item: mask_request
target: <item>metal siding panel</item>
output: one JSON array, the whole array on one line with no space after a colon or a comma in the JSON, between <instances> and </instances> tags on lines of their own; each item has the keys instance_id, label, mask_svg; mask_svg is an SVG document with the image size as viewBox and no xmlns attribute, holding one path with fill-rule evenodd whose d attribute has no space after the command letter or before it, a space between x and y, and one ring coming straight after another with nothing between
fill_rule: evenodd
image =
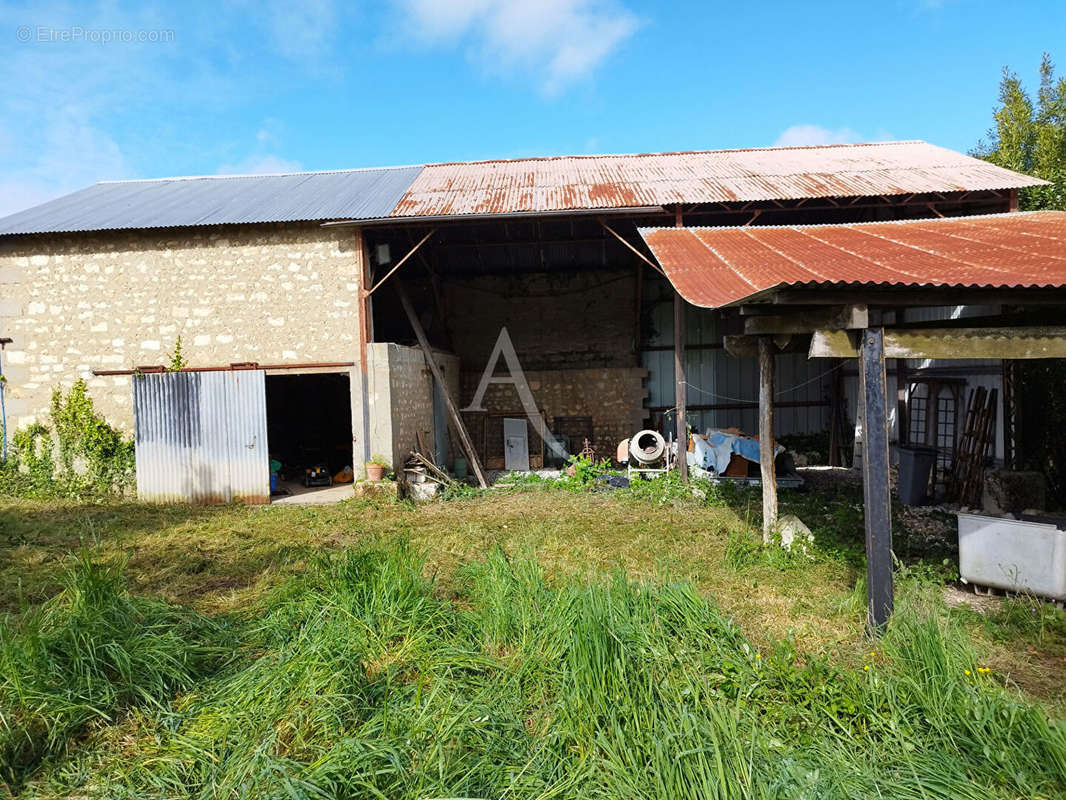
<instances>
[{"instance_id":1,"label":"metal siding panel","mask_svg":"<svg viewBox=\"0 0 1066 800\"><path fill-rule=\"evenodd\" d=\"M652 346L673 346L673 307L672 302L658 302L653 305L652 316L653 332L648 344Z\"/></svg>"},{"instance_id":2,"label":"metal siding panel","mask_svg":"<svg viewBox=\"0 0 1066 800\"><path fill-rule=\"evenodd\" d=\"M232 498L242 502L255 504L270 503L270 487L267 425L265 395L265 373L261 370L221 373L231 378L228 392L231 402L232 439L230 462L230 487Z\"/></svg>"},{"instance_id":3,"label":"metal siding panel","mask_svg":"<svg viewBox=\"0 0 1066 800\"><path fill-rule=\"evenodd\" d=\"M140 499L153 502L177 502L190 499L192 488L190 480L195 471L203 434L199 413L202 373L134 375L133 390L135 425L135 453L138 495Z\"/></svg>"},{"instance_id":4,"label":"metal siding panel","mask_svg":"<svg viewBox=\"0 0 1066 800\"><path fill-rule=\"evenodd\" d=\"M151 374L134 376L133 387L138 498L144 501L211 503L230 502L269 503L269 465L265 397L265 373L259 369L249 371Z\"/></svg>"}]
</instances>

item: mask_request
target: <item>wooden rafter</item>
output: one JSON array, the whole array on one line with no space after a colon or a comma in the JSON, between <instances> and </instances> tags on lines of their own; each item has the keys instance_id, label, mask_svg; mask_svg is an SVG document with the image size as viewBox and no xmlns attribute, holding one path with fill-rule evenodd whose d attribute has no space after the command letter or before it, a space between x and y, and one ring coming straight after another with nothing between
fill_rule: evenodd
<instances>
[{"instance_id":1,"label":"wooden rafter","mask_svg":"<svg viewBox=\"0 0 1066 800\"><path fill-rule=\"evenodd\" d=\"M884 329L884 357L907 359L1015 359L1066 358L1066 326L1045 326L1039 327L961 328ZM859 351L859 336L855 332L843 330L817 330L812 336L809 357L855 357Z\"/></svg>"},{"instance_id":2,"label":"wooden rafter","mask_svg":"<svg viewBox=\"0 0 1066 800\"><path fill-rule=\"evenodd\" d=\"M369 297L382 285L387 281L389 277L395 273L436 231L436 228L432 229L391 268L387 274L374 284L372 288L365 292L365 297Z\"/></svg>"},{"instance_id":3,"label":"wooden rafter","mask_svg":"<svg viewBox=\"0 0 1066 800\"><path fill-rule=\"evenodd\" d=\"M662 268L643 254L634 246L612 228L601 218L600 224L610 233L635 254L645 263L650 266L663 277L667 277Z\"/></svg>"}]
</instances>

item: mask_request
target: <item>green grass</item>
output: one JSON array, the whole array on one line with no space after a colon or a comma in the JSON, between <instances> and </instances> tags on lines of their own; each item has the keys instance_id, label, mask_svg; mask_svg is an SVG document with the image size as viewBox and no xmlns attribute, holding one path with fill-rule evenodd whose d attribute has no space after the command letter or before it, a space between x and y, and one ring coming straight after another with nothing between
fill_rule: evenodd
<instances>
[{"instance_id":1,"label":"green grass","mask_svg":"<svg viewBox=\"0 0 1066 800\"><path fill-rule=\"evenodd\" d=\"M138 797L599 797L740 798L885 796L920 798L1052 797L1066 792L1066 729L980 668L977 655L957 628L936 620L919 592L910 598L863 671L841 669L824 660L802 661L788 640L760 650L717 605L684 580L631 581L621 570L595 580L549 581L531 556L509 559L499 548L460 569L450 592L425 576L424 563L404 540L385 541L316 560L307 574L285 586L245 625L239 663L164 708L155 707L155 690L145 696L148 719L132 748L102 741L93 751L91 771L58 769L41 788L49 792Z\"/></svg>"},{"instance_id":2,"label":"green grass","mask_svg":"<svg viewBox=\"0 0 1066 800\"><path fill-rule=\"evenodd\" d=\"M129 597L118 570L96 565L84 551L62 572L60 593L0 628L0 781L17 787L42 759L62 753L70 741L94 722L113 723L125 709L137 704L161 709L176 690L190 687L212 670L227 656L222 627L205 617L153 600Z\"/></svg>"},{"instance_id":3,"label":"green grass","mask_svg":"<svg viewBox=\"0 0 1066 800\"><path fill-rule=\"evenodd\" d=\"M527 484L514 490L417 507L383 502L312 508L170 508L0 500L0 650L5 660L0 693L3 780L26 796L177 797L1052 797L1066 795L1066 759L1061 676L1066 616L1044 604L1014 600L982 614L944 604L940 561L916 561L897 575L897 614L882 640L863 636L864 591L855 558L862 539L847 492L820 506L814 496L782 496L811 526L817 538L809 556L760 547L756 504L744 493L695 497L666 485L625 492L558 491Z\"/></svg>"}]
</instances>

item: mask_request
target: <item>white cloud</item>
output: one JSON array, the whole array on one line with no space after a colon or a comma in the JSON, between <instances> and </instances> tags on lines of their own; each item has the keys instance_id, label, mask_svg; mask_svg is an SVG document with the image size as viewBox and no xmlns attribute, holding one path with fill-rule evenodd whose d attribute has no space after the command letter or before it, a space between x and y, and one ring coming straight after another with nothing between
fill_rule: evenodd
<instances>
[{"instance_id":1,"label":"white cloud","mask_svg":"<svg viewBox=\"0 0 1066 800\"><path fill-rule=\"evenodd\" d=\"M288 59L295 61L315 61L333 46L337 25L337 12L332 0L302 0L290 2L280 0L270 4L266 12L270 31L279 52Z\"/></svg>"},{"instance_id":2,"label":"white cloud","mask_svg":"<svg viewBox=\"0 0 1066 800\"><path fill-rule=\"evenodd\" d=\"M84 108L68 107L53 111L45 121L35 155L14 164L0 184L0 217L30 207L105 179L121 179L130 175L130 168L118 145L109 135L95 127Z\"/></svg>"},{"instance_id":3,"label":"white cloud","mask_svg":"<svg viewBox=\"0 0 1066 800\"><path fill-rule=\"evenodd\" d=\"M867 141L856 131L847 127L836 129L830 129L816 125L808 124L802 124L789 127L779 135L773 146L782 147L852 143Z\"/></svg>"},{"instance_id":4,"label":"white cloud","mask_svg":"<svg viewBox=\"0 0 1066 800\"><path fill-rule=\"evenodd\" d=\"M220 165L217 170L218 174L242 175L263 174L272 174L296 172L302 171L303 166L300 162L286 159L273 155L251 156L237 162Z\"/></svg>"},{"instance_id":5,"label":"white cloud","mask_svg":"<svg viewBox=\"0 0 1066 800\"><path fill-rule=\"evenodd\" d=\"M268 172L298 170L301 165L275 155L284 130L273 119L264 120L253 144L242 150L223 127L208 137L212 155L180 134L190 115L185 110L191 99L205 117L217 108L227 112L244 87L240 71L249 68L228 46L248 26L249 13L238 4L220 3L209 8L170 9L149 4L126 6L103 0L74 5L62 0L44 0L28 7L0 4L0 32L9 31L11 39L0 62L0 77L6 90L0 94L0 216L27 208L102 180L175 173L174 163L209 158L208 163L234 161L224 167L238 172ZM309 59L328 57L328 44L337 40L331 24L335 18L330 0L320 0L297 7L274 0L274 9L299 9L283 19L280 11L260 11L258 18L269 47L291 58L305 52ZM15 42L14 30L41 25L64 31L76 25L86 30L174 31L169 41L139 43ZM197 47L219 54L217 58L198 57ZM161 113L161 109L174 109L178 114Z\"/></svg>"},{"instance_id":6,"label":"white cloud","mask_svg":"<svg viewBox=\"0 0 1066 800\"><path fill-rule=\"evenodd\" d=\"M0 217L38 205L66 193L65 189L57 189L37 178L31 177L10 177L0 179Z\"/></svg>"},{"instance_id":7,"label":"white cloud","mask_svg":"<svg viewBox=\"0 0 1066 800\"><path fill-rule=\"evenodd\" d=\"M109 117L140 104L155 101L166 92L160 76L151 66L160 59L167 63L174 43L90 43L14 42L14 36L0 64L0 77L6 88L0 99L0 122L6 129L0 149L0 214L12 213L102 180L131 177L136 173ZM85 30L99 29L160 30L165 28L151 9L119 10L105 5L72 7L66 4L42 2L30 8L0 7L0 29L15 30L17 26L50 26L61 31L79 25Z\"/></svg>"},{"instance_id":8,"label":"white cloud","mask_svg":"<svg viewBox=\"0 0 1066 800\"><path fill-rule=\"evenodd\" d=\"M416 38L429 45L467 44L474 59L490 73L535 72L537 84L547 93L556 93L576 81L588 76L639 27L638 17L612 0L431 0L395 0L404 12L408 23Z\"/></svg>"}]
</instances>

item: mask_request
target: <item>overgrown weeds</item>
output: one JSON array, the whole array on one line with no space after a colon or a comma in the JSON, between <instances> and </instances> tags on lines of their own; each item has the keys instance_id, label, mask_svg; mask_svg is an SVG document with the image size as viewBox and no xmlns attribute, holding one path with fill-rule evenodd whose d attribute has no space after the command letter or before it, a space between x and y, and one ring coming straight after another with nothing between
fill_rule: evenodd
<instances>
[{"instance_id":1,"label":"overgrown weeds","mask_svg":"<svg viewBox=\"0 0 1066 800\"><path fill-rule=\"evenodd\" d=\"M88 551L83 551L64 572L61 592L47 602L16 617L0 621L0 781L16 787L45 757L59 754L92 724L113 723L125 709L138 705L160 709L175 690L190 687L218 665L227 655L223 626L204 617L158 602L129 596L118 568L95 564Z\"/></svg>"},{"instance_id":2,"label":"overgrown weeds","mask_svg":"<svg viewBox=\"0 0 1066 800\"><path fill-rule=\"evenodd\" d=\"M918 589L904 597L888 633L857 670L801 654L789 639L756 647L711 599L683 580L632 581L619 571L598 578L550 580L530 555L511 559L498 549L461 569L447 588L426 577L423 562L404 541L386 540L315 562L308 574L285 587L243 633L250 657L177 699L133 745L102 754L90 779L50 785L56 792L147 797L535 797L806 798L868 796L911 798L1048 797L1066 793L1066 731L984 667L965 635L930 606L937 601Z\"/></svg>"}]
</instances>

